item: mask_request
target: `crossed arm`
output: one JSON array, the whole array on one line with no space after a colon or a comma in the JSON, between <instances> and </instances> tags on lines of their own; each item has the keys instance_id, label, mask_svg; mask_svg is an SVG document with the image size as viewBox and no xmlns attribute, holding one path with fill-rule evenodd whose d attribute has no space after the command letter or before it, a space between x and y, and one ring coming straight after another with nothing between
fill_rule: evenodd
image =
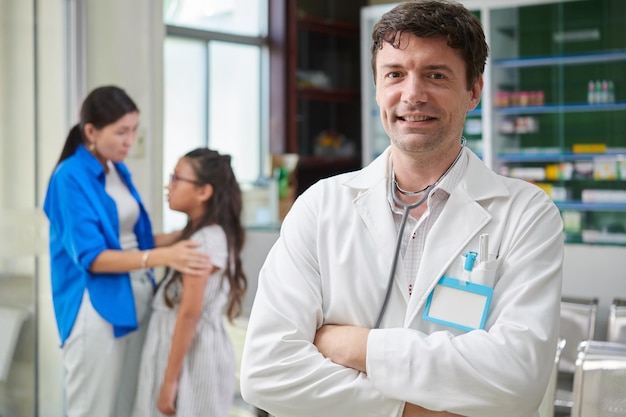
<instances>
[{"instance_id":1,"label":"crossed arm","mask_svg":"<svg viewBox=\"0 0 626 417\"><path fill-rule=\"evenodd\" d=\"M317 331L314 341L314 344L325 357L340 365L358 370L366 374L367 342L370 329L356 326L325 325ZM426 409L417 405L406 402L402 416L405 417L447 417L460 416L456 414L443 411L439 412Z\"/></svg>"}]
</instances>

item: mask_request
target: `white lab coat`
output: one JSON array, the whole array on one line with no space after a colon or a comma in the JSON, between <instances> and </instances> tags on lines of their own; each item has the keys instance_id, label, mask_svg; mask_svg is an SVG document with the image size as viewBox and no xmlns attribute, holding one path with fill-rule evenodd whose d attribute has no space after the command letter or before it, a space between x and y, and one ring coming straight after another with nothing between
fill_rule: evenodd
<instances>
[{"instance_id":1,"label":"white lab coat","mask_svg":"<svg viewBox=\"0 0 626 417\"><path fill-rule=\"evenodd\" d=\"M470 417L528 417L536 414L552 368L558 336L563 254L562 224L558 209L543 191L527 182L495 175L469 149L464 152L469 161L466 172L428 235L412 296L408 297L402 261L398 262L394 288L380 329L372 330L368 336L366 374L338 365L323 357L312 343L317 329L324 324L340 324L373 327L383 300L395 249L396 229L388 201L387 151L364 169L318 182L298 198L282 225L281 233L262 267L245 343L241 371L241 388L244 399L278 417L401 416L405 400L433 410L446 410ZM471 280L494 288L485 330L465 331L421 319L427 297L442 276L460 277L465 253L478 250L478 240L481 233L489 233L489 262L473 270Z\"/></svg>"}]
</instances>

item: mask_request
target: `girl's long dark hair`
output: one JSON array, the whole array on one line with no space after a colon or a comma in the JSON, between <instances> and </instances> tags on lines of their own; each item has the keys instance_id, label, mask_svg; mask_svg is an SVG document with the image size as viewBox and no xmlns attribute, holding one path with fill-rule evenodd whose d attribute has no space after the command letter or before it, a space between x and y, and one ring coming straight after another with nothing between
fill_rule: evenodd
<instances>
[{"instance_id":1,"label":"girl's long dark hair","mask_svg":"<svg viewBox=\"0 0 626 417\"><path fill-rule=\"evenodd\" d=\"M79 145L85 141L84 132L84 127L87 123L94 125L97 130L115 122L127 114L133 112L139 112L138 108L134 102L123 89L115 86L102 86L91 91L82 103L79 123L72 127L69 132L59 159L56 165L60 164L64 160L74 154Z\"/></svg>"},{"instance_id":2,"label":"girl's long dark hair","mask_svg":"<svg viewBox=\"0 0 626 417\"><path fill-rule=\"evenodd\" d=\"M245 232L241 222L242 204L242 196L240 188L231 167L231 159L229 155L221 155L216 151L205 148L198 148L186 154L183 158L189 161L195 172L198 185L212 184L213 194L206 203L203 218L193 224L189 221L182 232L181 240L188 239L197 231L206 226L213 225L218 225L222 227L226 235L228 247L228 256L225 273L230 285L230 290L226 312L228 318L231 322L241 311L243 298L247 288L247 280L243 269L240 255L244 244ZM176 270L173 277L166 285L164 289L164 301L170 307L177 303L169 295L168 289L182 279L182 274Z\"/></svg>"}]
</instances>

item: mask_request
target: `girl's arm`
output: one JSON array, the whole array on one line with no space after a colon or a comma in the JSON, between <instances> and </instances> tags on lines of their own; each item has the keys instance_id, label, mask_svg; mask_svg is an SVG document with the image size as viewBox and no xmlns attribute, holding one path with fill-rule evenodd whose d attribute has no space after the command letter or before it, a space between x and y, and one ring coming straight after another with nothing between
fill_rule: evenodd
<instances>
[{"instance_id":1,"label":"girl's arm","mask_svg":"<svg viewBox=\"0 0 626 417\"><path fill-rule=\"evenodd\" d=\"M158 247L154 249L141 251L103 250L91 264L90 269L91 273L118 273L147 268L162 266L168 266L182 272L183 274L200 275L204 273L213 266L207 253L195 249L200 245L197 241L185 240L170 246L162 247Z\"/></svg>"},{"instance_id":2,"label":"girl's arm","mask_svg":"<svg viewBox=\"0 0 626 417\"><path fill-rule=\"evenodd\" d=\"M196 327L202 313L204 291L210 275L216 268L212 266L211 270L206 270L202 277L190 277L184 274L182 280L183 290L178 312L166 369L157 404L158 410L167 415L172 415L176 412L175 403L178 387L178 381L185 358L195 335Z\"/></svg>"}]
</instances>

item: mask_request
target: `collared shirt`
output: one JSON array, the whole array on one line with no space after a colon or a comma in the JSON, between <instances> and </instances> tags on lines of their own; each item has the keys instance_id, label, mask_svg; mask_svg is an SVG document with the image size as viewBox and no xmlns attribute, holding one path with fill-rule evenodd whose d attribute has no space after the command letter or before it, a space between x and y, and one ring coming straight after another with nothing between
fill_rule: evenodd
<instances>
[{"instance_id":1,"label":"collared shirt","mask_svg":"<svg viewBox=\"0 0 626 417\"><path fill-rule=\"evenodd\" d=\"M406 287L410 297L412 290L419 268L427 236L443 209L451 193L465 173L468 162L468 157L464 147L459 158L449 171L429 193L426 203L427 209L418 220L409 215L403 233L400 252L406 274ZM396 231L400 230L401 221L404 209L399 207L393 200L393 196L388 192L388 200L394 216Z\"/></svg>"},{"instance_id":2,"label":"collared shirt","mask_svg":"<svg viewBox=\"0 0 626 417\"><path fill-rule=\"evenodd\" d=\"M90 301L103 318L112 324L115 336L122 336L136 329L137 325L134 301L128 273L90 273L90 266L101 252L108 249L121 250L119 239L119 222L116 204L106 192L104 166L81 144L74 154L57 166L49 182L43 208L49 220L49 238L53 303L61 342L65 342L70 333L79 310L85 289L89 291ZM128 170L123 163L115 163L118 173L139 205L140 213L134 229L140 249L149 249L155 246L149 217L133 184Z\"/></svg>"}]
</instances>

